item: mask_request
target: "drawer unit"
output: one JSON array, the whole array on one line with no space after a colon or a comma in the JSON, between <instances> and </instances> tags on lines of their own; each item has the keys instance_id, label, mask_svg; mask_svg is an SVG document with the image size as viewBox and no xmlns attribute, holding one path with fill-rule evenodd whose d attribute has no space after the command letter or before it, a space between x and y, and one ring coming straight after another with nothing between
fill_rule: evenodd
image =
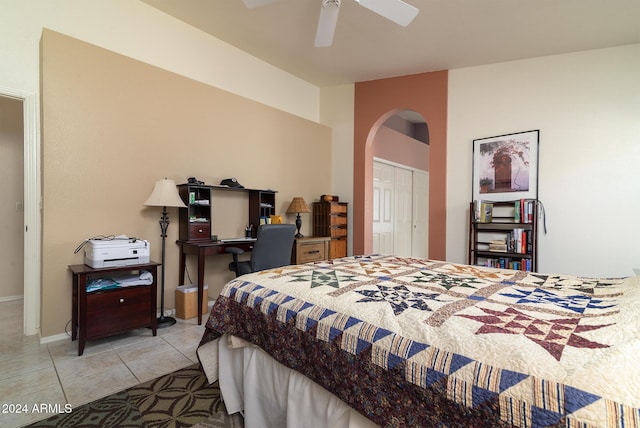
<instances>
[{"instance_id":1,"label":"drawer unit","mask_svg":"<svg viewBox=\"0 0 640 428\"><path fill-rule=\"evenodd\" d=\"M197 223L190 223L188 227L189 230L188 235L192 240L211 240L211 233L210 224L204 223L203 224Z\"/></svg>"},{"instance_id":2,"label":"drawer unit","mask_svg":"<svg viewBox=\"0 0 640 428\"><path fill-rule=\"evenodd\" d=\"M157 296L157 270L159 263L151 262L143 264L105 268L92 268L84 264L68 266L72 273L72 311L71 334L72 341L78 340L78 355L82 355L86 341L100 338L134 329L149 327L155 337L157 328L156 300ZM144 271L151 273L153 279L150 285L139 285L86 292L87 283L96 278L109 278L125 273L137 275Z\"/></svg>"},{"instance_id":3,"label":"drawer unit","mask_svg":"<svg viewBox=\"0 0 640 428\"><path fill-rule=\"evenodd\" d=\"M331 205L330 211L335 214L344 214L346 215L348 211L348 204L346 203L334 202L329 202L327 203Z\"/></svg>"},{"instance_id":4,"label":"drawer unit","mask_svg":"<svg viewBox=\"0 0 640 428\"><path fill-rule=\"evenodd\" d=\"M315 236L331 237L329 255L329 259L344 257L347 255L348 217L348 204L343 202L331 201L313 202L313 232Z\"/></svg>"},{"instance_id":5,"label":"drawer unit","mask_svg":"<svg viewBox=\"0 0 640 428\"><path fill-rule=\"evenodd\" d=\"M329 259L332 259L346 256L347 252L347 237L339 239L331 239L329 246Z\"/></svg>"},{"instance_id":6,"label":"drawer unit","mask_svg":"<svg viewBox=\"0 0 640 428\"><path fill-rule=\"evenodd\" d=\"M316 261L327 260L329 256L329 247L330 237L306 237L304 238L296 238L293 248L292 259L292 264L301 264Z\"/></svg>"},{"instance_id":7,"label":"drawer unit","mask_svg":"<svg viewBox=\"0 0 640 428\"><path fill-rule=\"evenodd\" d=\"M347 216L345 215L334 215L329 217L330 221L330 226L338 226L347 225Z\"/></svg>"},{"instance_id":8,"label":"drawer unit","mask_svg":"<svg viewBox=\"0 0 640 428\"><path fill-rule=\"evenodd\" d=\"M86 316L91 321L87 325L87 339L91 339L122 332L132 329L145 327L151 325L151 314L150 309L152 293L151 286L137 286L92 293L88 294L86 300Z\"/></svg>"},{"instance_id":9,"label":"drawer unit","mask_svg":"<svg viewBox=\"0 0 640 428\"><path fill-rule=\"evenodd\" d=\"M345 228L332 228L330 229L329 230L330 236L333 238L337 238L346 237L347 235L347 229Z\"/></svg>"}]
</instances>

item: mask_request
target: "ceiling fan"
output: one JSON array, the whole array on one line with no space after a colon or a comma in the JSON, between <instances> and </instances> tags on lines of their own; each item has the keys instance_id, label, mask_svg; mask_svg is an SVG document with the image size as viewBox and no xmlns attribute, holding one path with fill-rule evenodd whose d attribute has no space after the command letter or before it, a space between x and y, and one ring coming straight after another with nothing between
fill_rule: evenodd
<instances>
[{"instance_id":1,"label":"ceiling fan","mask_svg":"<svg viewBox=\"0 0 640 428\"><path fill-rule=\"evenodd\" d=\"M407 26L415 17L419 11L417 8L401 0L353 0L358 4L402 26ZM315 47L327 47L331 45L335 31L341 0L320 0L322 1L315 41ZM244 4L249 8L254 8L278 1L279 0L243 0Z\"/></svg>"}]
</instances>

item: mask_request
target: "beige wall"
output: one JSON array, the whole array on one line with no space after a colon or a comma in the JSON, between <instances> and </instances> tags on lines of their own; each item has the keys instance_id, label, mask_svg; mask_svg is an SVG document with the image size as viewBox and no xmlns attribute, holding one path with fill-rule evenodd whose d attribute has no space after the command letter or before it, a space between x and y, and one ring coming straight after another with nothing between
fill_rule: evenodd
<instances>
[{"instance_id":1,"label":"beige wall","mask_svg":"<svg viewBox=\"0 0 640 428\"><path fill-rule=\"evenodd\" d=\"M0 97L0 183L2 183L2 190L0 194L0 237L0 272L2 272L2 279L0 283L0 299L22 297L23 293L23 224L23 210L17 208L17 203L23 204L23 184L24 180L23 155L23 122L22 101L6 97Z\"/></svg>"},{"instance_id":2,"label":"beige wall","mask_svg":"<svg viewBox=\"0 0 640 428\"><path fill-rule=\"evenodd\" d=\"M208 184L217 184L223 178L234 176L246 187L277 189L277 209L283 214L292 196L303 196L309 203L331 190L331 131L327 127L51 31L44 30L42 42L43 251L42 336L62 333L71 313L69 264L82 263L82 255L72 253L80 242L95 235L125 234L150 240L152 259L160 259L159 211L142 205L150 193L156 180L165 176L179 183L194 175ZM167 239L166 308L173 308L178 274L177 211L173 210ZM230 207L224 222L233 236L247 220L243 194L236 198L214 195L214 216L223 215L224 207ZM227 270L227 257L208 259L205 282L209 285L209 294L215 296L231 275ZM303 233L310 234L311 221L303 218ZM214 233L227 234L218 227L214 218ZM191 262L190 275L195 282L195 269ZM294 217L284 214L285 221L293 223Z\"/></svg>"},{"instance_id":3,"label":"beige wall","mask_svg":"<svg viewBox=\"0 0 640 428\"><path fill-rule=\"evenodd\" d=\"M321 113L321 123L331 127L332 131L332 195L338 195L341 201L349 203L348 220L349 227L348 232L348 255L353 255L353 205L353 166L354 152L353 148L354 122L354 84L349 84L322 88L320 101Z\"/></svg>"},{"instance_id":4,"label":"beige wall","mask_svg":"<svg viewBox=\"0 0 640 428\"><path fill-rule=\"evenodd\" d=\"M138 0L87 1L83 0L30 0L24 1L0 0L0 51L2 62L0 69L0 85L32 93L39 92L39 45L43 28L50 29L193 79L260 102L314 121L319 120L319 91L318 87L247 53Z\"/></svg>"}]
</instances>

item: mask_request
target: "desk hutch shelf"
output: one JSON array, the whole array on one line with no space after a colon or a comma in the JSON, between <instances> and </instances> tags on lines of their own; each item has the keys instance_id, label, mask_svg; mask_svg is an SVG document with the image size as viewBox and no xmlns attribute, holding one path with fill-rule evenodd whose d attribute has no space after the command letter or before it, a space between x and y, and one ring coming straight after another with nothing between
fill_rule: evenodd
<instances>
[{"instance_id":1,"label":"desk hutch shelf","mask_svg":"<svg viewBox=\"0 0 640 428\"><path fill-rule=\"evenodd\" d=\"M277 191L273 190L252 189L242 188L236 188L224 186L211 186L216 191L226 191L245 192L249 194L248 211L248 224L252 224L254 226L252 230L252 237L256 238L257 228L260 224L260 219L264 217L269 217L275 214L276 198Z\"/></svg>"},{"instance_id":2,"label":"desk hutch shelf","mask_svg":"<svg viewBox=\"0 0 640 428\"><path fill-rule=\"evenodd\" d=\"M206 185L182 184L177 186L180 195L187 208L181 208L179 214L179 236L180 240L191 241L206 241L211 239L212 221L212 187Z\"/></svg>"},{"instance_id":3,"label":"desk hutch shelf","mask_svg":"<svg viewBox=\"0 0 640 428\"><path fill-rule=\"evenodd\" d=\"M248 193L248 224L253 224L252 237L256 237L258 226L262 217L268 217L275 214L276 200L276 190L269 190L238 188L222 186L186 183L178 185L179 193L187 208L180 208L180 220L179 239L176 243L181 247L180 255L179 284L184 284L186 260L187 255L197 255L197 262L198 308L202 308L204 297L203 292L204 284L205 260L206 256L225 254L225 249L229 246L239 247L247 251L251 251L254 242L250 238L245 241L232 243L211 240L212 225L215 220L212 216L212 207L215 202L214 193L218 191L227 192L243 192ZM202 313L198 313L198 324L202 324Z\"/></svg>"},{"instance_id":4,"label":"desk hutch shelf","mask_svg":"<svg viewBox=\"0 0 640 428\"><path fill-rule=\"evenodd\" d=\"M245 192L249 194L248 211L248 224L254 224L252 232L254 238L261 218L270 216L275 214L276 198L276 191L256 189L238 188L197 184L181 184L177 186L180 195L187 208L181 208L179 216L180 227L179 232L179 241L211 241L212 221L213 191L224 191Z\"/></svg>"}]
</instances>

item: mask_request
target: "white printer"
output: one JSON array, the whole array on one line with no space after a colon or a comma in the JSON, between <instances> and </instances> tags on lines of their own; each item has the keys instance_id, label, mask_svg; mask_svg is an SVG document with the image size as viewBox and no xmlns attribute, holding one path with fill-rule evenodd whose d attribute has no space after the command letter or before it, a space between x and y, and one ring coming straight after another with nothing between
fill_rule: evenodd
<instances>
[{"instance_id":1,"label":"white printer","mask_svg":"<svg viewBox=\"0 0 640 428\"><path fill-rule=\"evenodd\" d=\"M85 249L84 263L93 268L101 268L127 266L132 265L146 263L150 261L149 255L150 253L148 241L139 239L122 237L117 237L113 239L93 239L86 242Z\"/></svg>"}]
</instances>

